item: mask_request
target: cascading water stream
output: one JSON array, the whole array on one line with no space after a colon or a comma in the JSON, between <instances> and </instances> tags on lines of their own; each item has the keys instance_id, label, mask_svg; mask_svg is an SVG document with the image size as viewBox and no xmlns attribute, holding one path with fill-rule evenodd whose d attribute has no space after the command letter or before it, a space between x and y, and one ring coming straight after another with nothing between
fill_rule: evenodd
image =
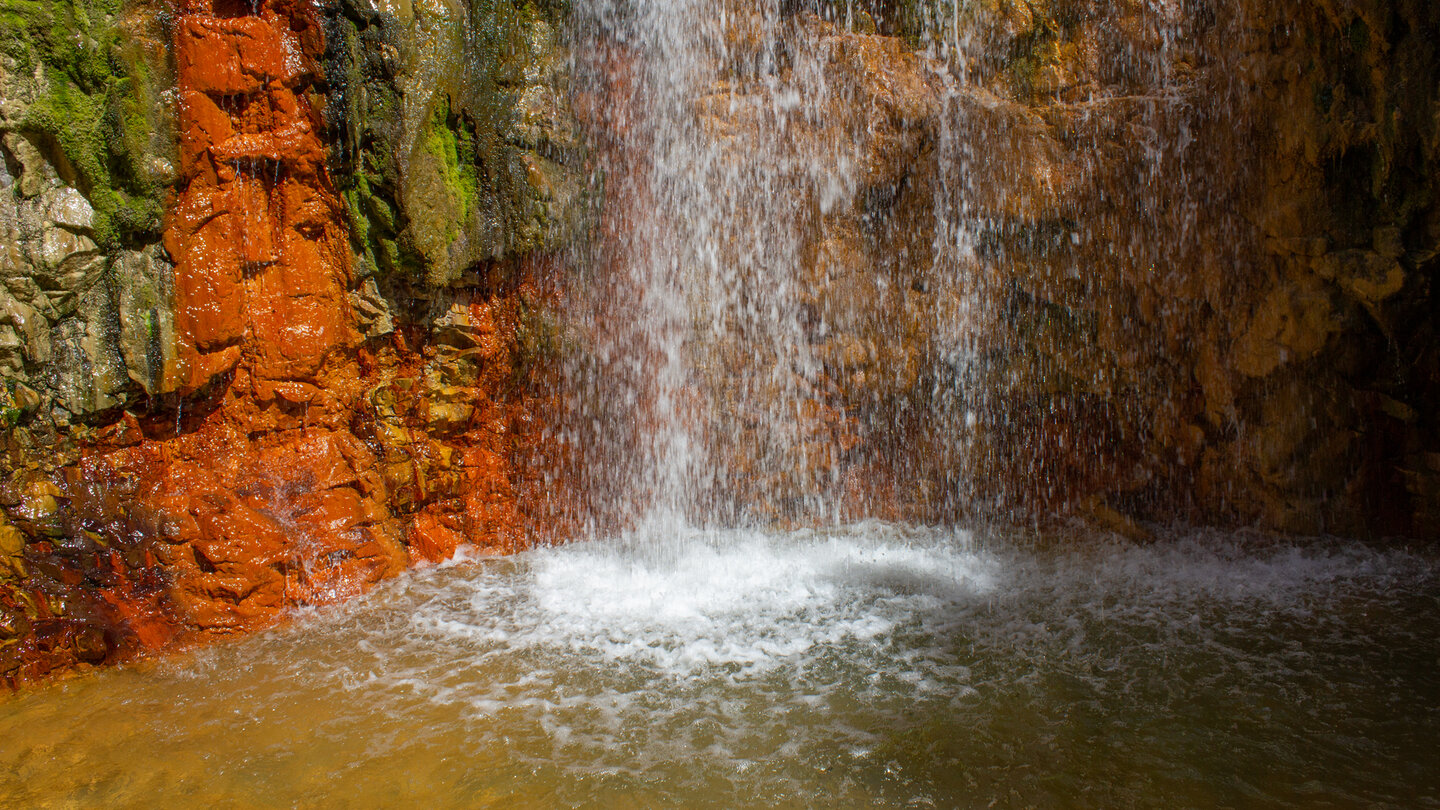
<instances>
[{"instance_id":1,"label":"cascading water stream","mask_svg":"<svg viewBox=\"0 0 1440 810\"><path fill-rule=\"evenodd\" d=\"M1016 490L1064 492L1064 475L1132 469L1107 457L1078 472L1013 463L1046 441L1070 441L1089 462L1113 436L1085 433L1034 391L1077 395L1113 368L1038 363L1016 336L1042 343L1056 323L1084 334L1064 305L1110 284L1101 257L1149 272L1222 226L1198 221L1195 192L1172 188L1199 160L1189 141L1196 90L1171 69L1193 15L1186 1L1127 4L1129 45L1097 56L1095 93L1056 100L1061 126L998 92L1003 83L1047 87L1012 61L1005 27L1023 3L813 3L791 0L577 0L571 4L574 97L594 146L601 219L568 308L584 348L565 370L572 413L554 429L587 453L601 504L575 541L498 558L466 555L389 581L363 600L306 611L293 623L242 641L78 680L17 699L0 718L0 795L9 805L195 805L835 807L1440 806L1440 772L1431 753L1440 716L1440 560L1431 548L1174 529L1144 545L1086 529L1057 534L954 528L979 500L1003 508ZM1125 158L1118 190L1099 166L1112 123L1148 148ZM877 35L870 9L909 13L905 37ZM254 494L287 505L304 487L275 478ZM1077 146L1068 155L1033 147L1051 125ZM453 21L429 18L418 28L462 41ZM1090 4L1086 24L1112 26L1120 12ZM1025 321L1029 303L1051 320ZM411 124L430 114L415 101Z\"/></svg>"},{"instance_id":2,"label":"cascading water stream","mask_svg":"<svg viewBox=\"0 0 1440 810\"><path fill-rule=\"evenodd\" d=\"M1087 96L1055 101L1076 147L1061 153L1046 133L1054 125L1015 100L1016 8L939 1L891 11L918 47L911 53L896 52L861 4L708 1L687 3L601 2L577 4L573 24L581 91L600 100L591 128L626 146L602 152L607 217L623 222L624 246L606 255L619 287L599 286L588 311L599 354L626 367L612 398L641 425L611 450L636 471L626 512L671 525L823 524L872 514L937 522L1025 500L1061 505L1080 476L1137 477L1116 437L1165 429L1167 413L1085 412L1085 398L1127 374L1138 387L1158 387L1165 349L1150 332L1087 314L1087 296L1114 296L1115 274L1173 264L1197 245L1201 207L1182 180L1204 162L1189 129L1199 115L1227 115L1225 98L1207 100L1174 66L1199 59L1177 45L1193 22L1174 1L1082 15L1089 25L1114 30L1115 51L1096 58ZM1123 370L1095 351L1087 331L1119 331L1142 367ZM1121 162L1122 188L1091 152L1109 148L1117 125L1138 141L1135 154ZM1227 214L1210 215L1205 227L1222 230ZM1051 458L1069 458L1072 470L1047 468ZM616 307L615 288L630 294Z\"/></svg>"},{"instance_id":3,"label":"cascading water stream","mask_svg":"<svg viewBox=\"0 0 1440 810\"><path fill-rule=\"evenodd\" d=\"M607 202L607 216L624 217L627 241L612 270L637 297L631 310L595 306L591 330L603 336L600 354L627 357L634 381L619 398L644 416L637 444L620 450L639 455L636 510L671 526L833 521L841 515L845 443L835 373L814 348L870 317L863 291L839 306L817 298L817 291L840 285L816 251L830 249L823 234L830 220L856 218L868 132L838 119L855 103L853 88L835 84L833 65L848 45L780 3L594 3L576 5L578 76L613 74L617 60L626 66L624 80L597 90L605 107L598 128L623 132L631 147L605 163L606 182L624 190ZM946 279L946 293L953 297L964 282ZM904 333L883 334L883 340L904 341Z\"/></svg>"}]
</instances>

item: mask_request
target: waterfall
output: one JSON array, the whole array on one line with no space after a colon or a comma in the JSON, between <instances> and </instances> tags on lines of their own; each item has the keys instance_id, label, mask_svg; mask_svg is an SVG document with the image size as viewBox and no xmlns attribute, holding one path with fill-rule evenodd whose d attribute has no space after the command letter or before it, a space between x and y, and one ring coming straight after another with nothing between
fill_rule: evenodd
<instances>
[{"instance_id":1,"label":"waterfall","mask_svg":"<svg viewBox=\"0 0 1440 810\"><path fill-rule=\"evenodd\" d=\"M1248 153L1230 99L1234 72L1217 44L1238 24L1176 0L1129 5L932 2L907 4L706 1L685 3L593 2L576 7L576 81L594 110L610 242L600 262L619 281L593 286L588 328L605 362L611 420L593 420L613 433L617 411L632 429L610 442L607 468L632 470L625 511L698 524L812 524L864 517L945 522L995 509L1104 506L1105 493L1133 501L1192 462L1197 414L1180 400L1201 349L1175 343L1181 329L1209 329L1217 278L1244 277L1244 225L1236 197ZM1220 179L1199 193L1189 180L1211 173Z\"/></svg>"},{"instance_id":2,"label":"waterfall","mask_svg":"<svg viewBox=\"0 0 1440 810\"><path fill-rule=\"evenodd\" d=\"M1440 222L1428 183L1440 153L1433 118L1440 5L1370 1L1252 4L1218 0L588 0L326 5L327 78L319 81L320 8L228 2L187 6L176 22L185 183L164 244L176 253L176 330L187 340L170 432L168 409L130 409L112 426L98 407L31 454L84 452L58 469L31 463L0 488L0 680L13 686L168 646L175 654L12 696L0 712L0 803L7 805L858 807L1440 806L1440 552L1423 541L1440 527L1433 300ZM92 228L40 210L82 196L4 198L72 244ZM43 412L36 390L13 388L5 452ZM326 96L349 153L327 164L316 101ZM10 185L34 172L3 132ZM269 624L294 619L222 645L197 642ZM95 337L58 321L54 340ZM371 309L362 341L350 318Z\"/></svg>"},{"instance_id":3,"label":"waterfall","mask_svg":"<svg viewBox=\"0 0 1440 810\"><path fill-rule=\"evenodd\" d=\"M615 450L634 454L636 511L663 520L695 524L835 520L844 514L846 455L860 440L854 402L848 402L836 358L847 353L859 365L876 363L876 344L910 340L899 326L872 322L885 311L874 297L904 297L885 268L856 268L857 242L884 226L863 208L866 194L907 182L865 183L876 148L865 120L851 114L864 90L837 79L865 54L833 23L783 2L595 2L577 7L579 81L601 97L598 130L613 132L617 145L604 152L605 215L622 234L607 257L619 282L601 289L589 310L598 353L620 369L622 392L610 395L637 417L637 441ZM905 282L916 289L935 289L935 270L925 267L924 276Z\"/></svg>"}]
</instances>

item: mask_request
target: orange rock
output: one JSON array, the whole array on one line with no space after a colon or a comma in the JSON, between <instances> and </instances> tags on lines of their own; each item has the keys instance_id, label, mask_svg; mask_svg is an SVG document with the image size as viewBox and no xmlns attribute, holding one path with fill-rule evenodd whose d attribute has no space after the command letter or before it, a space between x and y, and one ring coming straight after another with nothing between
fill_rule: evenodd
<instances>
[{"instance_id":1,"label":"orange rock","mask_svg":"<svg viewBox=\"0 0 1440 810\"><path fill-rule=\"evenodd\" d=\"M415 558L434 563L445 561L453 557L458 547L465 543L465 537L459 532L445 525L436 515L421 512L414 517L407 536L407 544Z\"/></svg>"},{"instance_id":2,"label":"orange rock","mask_svg":"<svg viewBox=\"0 0 1440 810\"><path fill-rule=\"evenodd\" d=\"M205 173L209 174L207 179L211 184L217 180L209 152L213 144L226 142L233 136L233 126L230 116L207 94L192 90L181 93L180 100L181 120L184 125L179 132L180 150L180 171L183 178L189 179Z\"/></svg>"},{"instance_id":3,"label":"orange rock","mask_svg":"<svg viewBox=\"0 0 1440 810\"><path fill-rule=\"evenodd\" d=\"M233 196L229 211L234 219L234 227L238 230L232 236L236 243L242 267L252 270L279 262L282 258L280 246L280 223L277 217L277 206L272 203L270 192L264 180L242 173L226 186Z\"/></svg>"},{"instance_id":4,"label":"orange rock","mask_svg":"<svg viewBox=\"0 0 1440 810\"><path fill-rule=\"evenodd\" d=\"M233 372L233 378L196 426L152 452L113 458L119 466L149 474L152 483L137 497L136 514L164 540L155 550L174 579L172 598L186 621L203 630L226 631L263 624L287 605L354 591L404 566L404 551L379 524L391 518L381 499L388 495L372 455L353 435L308 427L349 410L343 398L327 391L320 378L328 363L355 342L348 300L349 256L340 203L326 174L324 145L317 135L319 118L299 92L323 51L323 36L309 4L262 4L257 13L214 18L210 2L186 2L175 30L183 174L191 181L178 196L167 223L165 243L176 262L178 325L191 394ZM362 468L367 484L357 489Z\"/></svg>"},{"instance_id":5,"label":"orange rock","mask_svg":"<svg viewBox=\"0 0 1440 810\"><path fill-rule=\"evenodd\" d=\"M209 352L239 342L245 333L241 260L238 249L239 237L224 196L205 189L184 195L172 213L172 228L178 231L167 243L176 262L177 327L196 351ZM184 229L193 222L197 224L188 233Z\"/></svg>"},{"instance_id":6,"label":"orange rock","mask_svg":"<svg viewBox=\"0 0 1440 810\"><path fill-rule=\"evenodd\" d=\"M234 369L241 359L242 349L237 345L232 345L215 352L203 354L198 353L184 354L181 359L183 364L189 369L188 382L180 387L179 391L183 395L192 394L208 386L218 378Z\"/></svg>"},{"instance_id":7,"label":"orange rock","mask_svg":"<svg viewBox=\"0 0 1440 810\"><path fill-rule=\"evenodd\" d=\"M200 535L191 545L202 569L226 570L232 566L267 565L285 561L291 554L291 541L294 537L272 518L238 503L221 490L211 511L196 515ZM197 504L191 509L206 508Z\"/></svg>"},{"instance_id":8,"label":"orange rock","mask_svg":"<svg viewBox=\"0 0 1440 810\"><path fill-rule=\"evenodd\" d=\"M56 554L58 580L92 592L96 621L116 631L117 647L90 625L46 629L72 650L65 659L35 653L26 665L41 675L80 656L108 660L143 649L264 626L295 605L329 602L356 594L416 561L442 562L467 543L502 552L521 548L541 495L553 488L547 455L534 450L544 426L530 414L538 399L516 383L514 339L530 283L492 268L484 292L458 293L443 328L401 323L390 338L363 345L351 311L352 261L343 205L328 174L323 121L312 103L324 41L315 5L297 0L262 0L257 12L243 3L184 0L173 32L181 102L177 108L182 182L168 212L163 243L175 263L177 400L160 399L97 434L87 457L66 479L67 518L120 540L73 565ZM38 650L52 643L35 633L25 643Z\"/></svg>"},{"instance_id":9,"label":"orange rock","mask_svg":"<svg viewBox=\"0 0 1440 810\"><path fill-rule=\"evenodd\" d=\"M182 16L176 28L175 52L178 82L182 90L195 90L217 96L249 95L262 91L271 80L293 78L286 64L284 47L279 34L273 26L259 17L216 18L198 14Z\"/></svg>"}]
</instances>

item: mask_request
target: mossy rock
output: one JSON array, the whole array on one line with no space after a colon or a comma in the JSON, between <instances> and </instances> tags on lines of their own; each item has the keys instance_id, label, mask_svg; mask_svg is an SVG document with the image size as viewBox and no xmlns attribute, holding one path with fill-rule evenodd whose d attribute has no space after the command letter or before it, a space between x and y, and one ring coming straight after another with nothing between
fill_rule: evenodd
<instances>
[{"instance_id":1,"label":"mossy rock","mask_svg":"<svg viewBox=\"0 0 1440 810\"><path fill-rule=\"evenodd\" d=\"M561 62L556 33L569 10L566 2L527 3L510 0L471 0L459 19L417 10L405 21L384 12L367 12L357 4L343 4L328 12L326 69L332 86L346 88L327 108L331 130L340 134L332 169L348 206L353 246L370 268L430 287L466 283L469 268L507 261L560 243L579 182L577 149L549 121L536 122L526 107L527 94L550 91L548 71Z\"/></svg>"},{"instance_id":2,"label":"mossy rock","mask_svg":"<svg viewBox=\"0 0 1440 810\"><path fill-rule=\"evenodd\" d=\"M173 83L167 47L149 47L166 41L155 11L135 5L122 8L118 0L6 0L0 11L0 38L14 69L6 83L29 82L38 69L40 80L33 100L17 127L42 150L64 179L78 187L95 209L95 241L107 251L156 241L162 224L164 198L172 178L174 131L168 107L160 97ZM122 30L120 20L123 14L140 23Z\"/></svg>"}]
</instances>

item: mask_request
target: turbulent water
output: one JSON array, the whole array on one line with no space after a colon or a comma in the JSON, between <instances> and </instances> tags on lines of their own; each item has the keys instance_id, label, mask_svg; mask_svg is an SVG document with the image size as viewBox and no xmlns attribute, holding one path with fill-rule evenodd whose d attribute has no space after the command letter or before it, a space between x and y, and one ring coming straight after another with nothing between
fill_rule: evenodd
<instances>
[{"instance_id":1,"label":"turbulent water","mask_svg":"<svg viewBox=\"0 0 1440 810\"><path fill-rule=\"evenodd\" d=\"M685 554L658 554L650 537L541 550L506 559L474 559L412 573L352 606L316 613L261 637L72 681L13 699L0 711L0 800L7 806L558 806L1279 807L1440 806L1440 561L1433 553L1326 541L1278 542L1261 537L1196 534L1141 547L1105 542L985 541L970 534L867 523L824 532L689 534Z\"/></svg>"}]
</instances>

